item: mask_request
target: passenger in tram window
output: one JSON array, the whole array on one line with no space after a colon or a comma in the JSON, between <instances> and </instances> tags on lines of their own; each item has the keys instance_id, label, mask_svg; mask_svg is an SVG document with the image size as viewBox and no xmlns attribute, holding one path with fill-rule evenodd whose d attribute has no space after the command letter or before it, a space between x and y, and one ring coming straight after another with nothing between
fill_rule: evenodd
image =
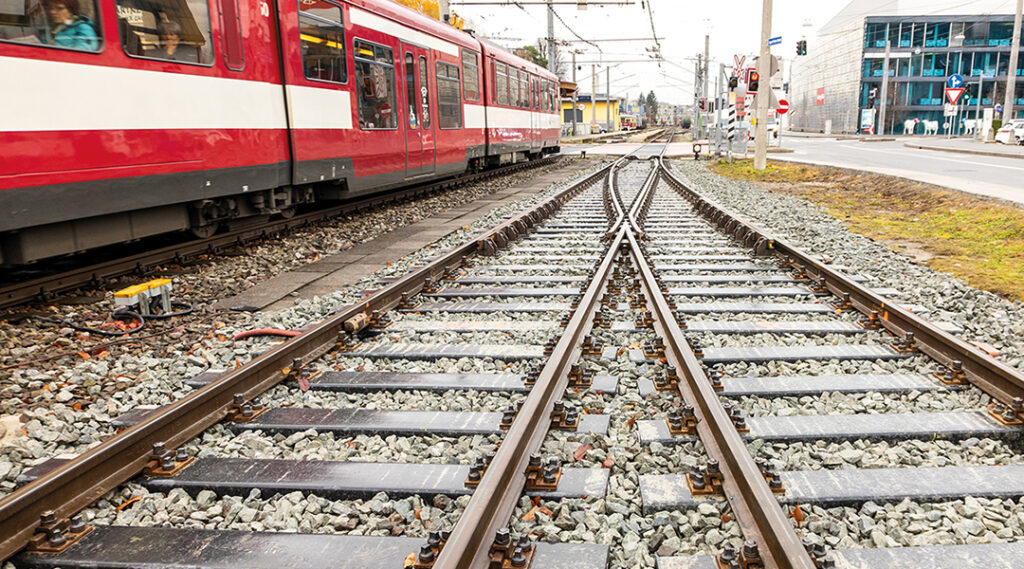
<instances>
[{"instance_id":1,"label":"passenger in tram window","mask_svg":"<svg viewBox=\"0 0 1024 569\"><path fill-rule=\"evenodd\" d=\"M45 30L41 38L42 43L68 48L95 51L99 50L99 40L93 24L89 18L80 13L78 0L43 0L47 10L51 25L49 29Z\"/></svg>"},{"instance_id":2,"label":"passenger in tram window","mask_svg":"<svg viewBox=\"0 0 1024 569\"><path fill-rule=\"evenodd\" d=\"M157 31L159 38L159 50L152 56L162 59L195 63L201 62L199 52L195 46L184 44L181 43L181 27L177 22L171 21L161 21L157 26Z\"/></svg>"}]
</instances>

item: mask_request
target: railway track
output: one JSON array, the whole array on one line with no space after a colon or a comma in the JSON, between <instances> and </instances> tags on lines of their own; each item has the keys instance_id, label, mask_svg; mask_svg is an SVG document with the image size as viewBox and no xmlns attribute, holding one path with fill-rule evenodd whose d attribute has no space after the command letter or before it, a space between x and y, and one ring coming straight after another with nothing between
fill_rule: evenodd
<instances>
[{"instance_id":1,"label":"railway track","mask_svg":"<svg viewBox=\"0 0 1024 569\"><path fill-rule=\"evenodd\" d=\"M828 515L817 506L1024 496L1024 477L1018 465L816 470L784 470L760 449L806 443L988 438L1010 441L1019 438L1024 377L901 307L838 268L826 264L698 194L672 173L655 152L650 160L623 159L397 280L233 371L212 371L192 380L196 391L166 407L139 410L117 420L125 430L75 459L54 460L27 474L24 487L0 501L0 558L14 556L17 567L484 567L621 567L651 565L665 527L696 556L656 555L660 568L1013 567L1022 550L1019 543L919 548L833 549L835 535L800 524L801 503L811 515ZM248 531L105 524L120 515L107 494L134 478L145 508L181 491L209 500L257 505L261 496L298 493L305 508L326 509L323 525L361 535ZM297 443L312 440L336 449L363 436L382 437L387 448L403 449L445 438L461 441L450 456L421 453L421 461L300 460ZM815 413L798 400L833 392L878 394L879 407L851 414ZM940 412L889 413L883 400L913 392L957 398ZM349 501L398 514L389 527L348 527L339 521ZM269 445L272 459L223 454L244 440ZM421 509L399 511L395 497L425 497ZM595 503L604 504L597 528L586 525ZM808 362L828 362L803 374ZM204 447L221 437L227 445Z\"/></svg>"},{"instance_id":2,"label":"railway track","mask_svg":"<svg viewBox=\"0 0 1024 569\"><path fill-rule=\"evenodd\" d=\"M517 164L369 196L286 218L276 219L203 238L198 238L104 261L54 272L50 274L0 286L0 310L38 301L50 301L58 294L88 286L98 287L109 281L134 272L141 272L168 263L181 263L200 255L211 254L263 239L273 238L289 231L340 216L435 193L456 186L480 181L533 167L552 163L558 157L550 157L526 163Z\"/></svg>"}]
</instances>

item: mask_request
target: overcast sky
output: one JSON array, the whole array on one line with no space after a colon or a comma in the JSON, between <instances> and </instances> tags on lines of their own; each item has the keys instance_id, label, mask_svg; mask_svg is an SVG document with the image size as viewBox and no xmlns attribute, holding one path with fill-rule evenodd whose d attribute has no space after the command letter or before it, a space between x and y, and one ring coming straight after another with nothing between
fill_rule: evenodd
<instances>
[{"instance_id":1,"label":"overcast sky","mask_svg":"<svg viewBox=\"0 0 1024 569\"><path fill-rule=\"evenodd\" d=\"M660 100L676 103L692 102L693 93L694 57L704 51L704 35L709 34L713 76L708 89L713 90L717 61L732 65L734 54L747 55L756 53L760 36L762 1L758 0L647 0L653 9L654 23L666 63L624 63L612 68L612 95L627 95L634 101L639 93L654 90ZM451 9L467 18L479 35L515 39L494 41L506 47L533 44L546 35L546 8L542 6L489 5L485 6L458 5L459 0L451 0ZM585 39L652 37L651 22L640 0L633 0L633 6L591 6L583 12L572 5L556 6L556 11L569 27ZM772 35L784 37L782 44L773 48L773 54L786 58L795 56L795 41L805 37L811 40L808 50L813 49L814 32L848 4L848 0L774 0ZM653 40L642 42L601 44L606 60L627 60L646 58L645 49L653 45ZM582 92L591 92L590 65L576 73ZM588 51L578 57L579 62L597 60L597 50L585 44L577 43L572 45ZM555 18L555 37L566 40L576 39L572 32ZM605 74L601 71L599 91L603 94ZM505 0L491 0L499 4Z\"/></svg>"}]
</instances>

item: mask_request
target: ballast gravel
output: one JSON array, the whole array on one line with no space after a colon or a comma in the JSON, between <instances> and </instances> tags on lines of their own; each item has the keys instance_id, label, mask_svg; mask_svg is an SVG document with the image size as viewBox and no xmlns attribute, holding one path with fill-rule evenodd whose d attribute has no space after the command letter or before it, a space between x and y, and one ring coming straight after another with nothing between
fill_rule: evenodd
<instances>
[{"instance_id":1,"label":"ballast gravel","mask_svg":"<svg viewBox=\"0 0 1024 569\"><path fill-rule=\"evenodd\" d=\"M0 439L0 495L13 491L15 480L24 470L60 453L79 453L114 434L109 421L141 405L165 405L192 391L185 382L209 369L223 369L241 365L276 343L274 339L230 340L235 333L256 328L278 328L294 330L326 318L344 306L361 299L364 290L378 288L380 278L405 274L411 266L430 260L440 252L472 239L483 229L568 187L572 182L605 165L601 161L570 165L570 176L533 195L495 209L478 220L443 237L430 246L381 268L376 274L335 293L311 299L299 299L291 309L270 313L205 313L166 334L169 341L152 351L140 350L144 343L120 352L113 346L107 353L76 355L77 363L66 358L0 371L0 414L17 413L13 428L30 427ZM428 198L424 205L417 201L386 208L377 214L358 214L336 226L317 228L313 234L299 234L256 248L253 255L220 259L191 268L174 278L180 298L194 302L202 312L202 303L251 285L255 278L271 277L276 271L311 261L308 251L326 254L369 239L399 225L412 222L486 194L518 184L561 166L549 166L473 185L445 199L446 193ZM455 373L524 373L531 369L521 362L461 359L399 364L381 360L351 358L345 364L353 369ZM42 352L24 346L42 345L75 333L68 329L34 328L32 319L0 326L0 345L9 361L38 357ZM510 315L508 319L559 319L558 314ZM109 298L88 310L101 311L113 301ZM61 308L64 318L82 308ZM74 346L76 341L64 339L60 345ZM28 345L24 340L42 334Z\"/></svg>"},{"instance_id":2,"label":"ballast gravel","mask_svg":"<svg viewBox=\"0 0 1024 569\"><path fill-rule=\"evenodd\" d=\"M808 252L829 255L833 262L872 277L869 286L894 288L901 293L901 299L908 304L919 304L933 311L926 317L934 321L950 321L964 328L963 339L990 344L1000 351L1000 361L1024 371L1024 303L1009 301L989 292L975 289L959 279L918 264L882 243L850 231L823 208L802 199L771 192L751 183L726 179L709 172L705 164L692 161L674 161L671 166L683 178L708 197L752 219L761 226L774 231Z\"/></svg>"}]
</instances>

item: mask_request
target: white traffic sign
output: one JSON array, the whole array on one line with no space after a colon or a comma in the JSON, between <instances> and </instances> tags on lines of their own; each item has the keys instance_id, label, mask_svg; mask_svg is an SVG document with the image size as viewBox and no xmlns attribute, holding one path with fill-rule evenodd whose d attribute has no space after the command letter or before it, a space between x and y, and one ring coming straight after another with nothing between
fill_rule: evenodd
<instances>
[{"instance_id":1,"label":"white traffic sign","mask_svg":"<svg viewBox=\"0 0 1024 569\"><path fill-rule=\"evenodd\" d=\"M955 116L956 112L956 106L947 102L944 106L944 117L951 117Z\"/></svg>"},{"instance_id":2,"label":"white traffic sign","mask_svg":"<svg viewBox=\"0 0 1024 569\"><path fill-rule=\"evenodd\" d=\"M782 36L777 36L775 37L769 38L768 43L769 46L780 45L782 42Z\"/></svg>"},{"instance_id":3,"label":"white traffic sign","mask_svg":"<svg viewBox=\"0 0 1024 569\"><path fill-rule=\"evenodd\" d=\"M946 88L945 93L946 97L951 105L956 105L960 98L963 94L965 90L964 88Z\"/></svg>"},{"instance_id":4,"label":"white traffic sign","mask_svg":"<svg viewBox=\"0 0 1024 569\"><path fill-rule=\"evenodd\" d=\"M586 107L584 103L578 103L577 108L580 112L581 111L585 110Z\"/></svg>"},{"instance_id":5,"label":"white traffic sign","mask_svg":"<svg viewBox=\"0 0 1024 569\"><path fill-rule=\"evenodd\" d=\"M739 70L743 69L743 66L745 62L746 56L734 55L734 63L735 61L734 69Z\"/></svg>"},{"instance_id":6,"label":"white traffic sign","mask_svg":"<svg viewBox=\"0 0 1024 569\"><path fill-rule=\"evenodd\" d=\"M784 99L779 99L778 103L779 103L777 111L780 115L788 112L789 108L789 104L788 100Z\"/></svg>"}]
</instances>

